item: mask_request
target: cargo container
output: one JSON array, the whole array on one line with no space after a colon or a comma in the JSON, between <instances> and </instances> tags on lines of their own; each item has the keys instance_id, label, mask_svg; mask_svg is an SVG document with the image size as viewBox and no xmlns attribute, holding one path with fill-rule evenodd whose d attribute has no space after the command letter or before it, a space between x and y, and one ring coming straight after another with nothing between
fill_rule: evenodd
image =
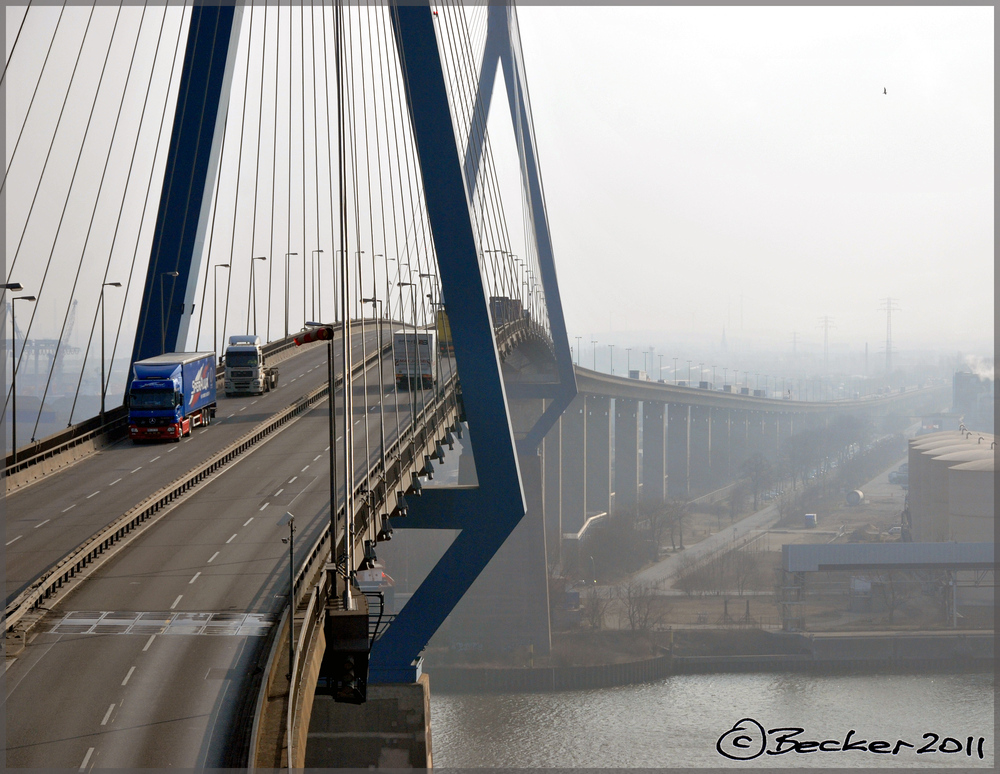
<instances>
[{"instance_id":1,"label":"cargo container","mask_svg":"<svg viewBox=\"0 0 1000 774\"><path fill-rule=\"evenodd\" d=\"M437 361L436 330L419 330L415 331L397 330L393 337L393 356L397 388L411 388L420 387L426 389L433 387L436 381Z\"/></svg>"},{"instance_id":2,"label":"cargo container","mask_svg":"<svg viewBox=\"0 0 1000 774\"><path fill-rule=\"evenodd\" d=\"M129 433L133 441L164 439L179 441L182 436L190 435L193 427L209 425L216 410L216 354L209 352L167 353L134 363L134 378L130 385L128 394L129 416Z\"/></svg>"},{"instance_id":3,"label":"cargo container","mask_svg":"<svg viewBox=\"0 0 1000 774\"><path fill-rule=\"evenodd\" d=\"M454 348L452 338L450 324L445 310L438 310L436 316L436 325L438 337L440 355L447 357L451 357L454 353Z\"/></svg>"}]
</instances>

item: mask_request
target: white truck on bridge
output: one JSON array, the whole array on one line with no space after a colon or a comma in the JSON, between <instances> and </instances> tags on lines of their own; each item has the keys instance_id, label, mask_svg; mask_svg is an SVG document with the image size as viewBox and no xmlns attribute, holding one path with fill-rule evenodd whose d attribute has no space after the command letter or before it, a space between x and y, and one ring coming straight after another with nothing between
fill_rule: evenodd
<instances>
[{"instance_id":1,"label":"white truck on bridge","mask_svg":"<svg viewBox=\"0 0 1000 774\"><path fill-rule=\"evenodd\" d=\"M253 335L247 336L235 335L230 337L225 356L225 392L227 396L239 393L261 394L277 387L279 375L277 367L267 367L259 336Z\"/></svg>"},{"instance_id":2,"label":"white truck on bridge","mask_svg":"<svg viewBox=\"0 0 1000 774\"><path fill-rule=\"evenodd\" d=\"M438 352L436 331L432 329L421 330L397 330L393 336L393 355L396 383L398 388L432 388L436 381Z\"/></svg>"}]
</instances>

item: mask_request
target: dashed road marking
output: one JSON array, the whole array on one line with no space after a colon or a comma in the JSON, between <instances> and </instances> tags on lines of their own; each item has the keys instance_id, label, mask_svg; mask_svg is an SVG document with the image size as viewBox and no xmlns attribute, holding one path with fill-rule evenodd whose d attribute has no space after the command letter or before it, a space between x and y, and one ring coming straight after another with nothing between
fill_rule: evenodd
<instances>
[{"instance_id":1,"label":"dashed road marking","mask_svg":"<svg viewBox=\"0 0 1000 774\"><path fill-rule=\"evenodd\" d=\"M151 460L150 459L150 463L154 462L161 458L162 455L157 455L159 456L155 457Z\"/></svg>"},{"instance_id":2,"label":"dashed road marking","mask_svg":"<svg viewBox=\"0 0 1000 774\"><path fill-rule=\"evenodd\" d=\"M100 490L98 490L91 494L86 497L86 499L89 499L95 496L100 493Z\"/></svg>"},{"instance_id":3,"label":"dashed road marking","mask_svg":"<svg viewBox=\"0 0 1000 774\"><path fill-rule=\"evenodd\" d=\"M123 680L121 684L123 686L127 685L130 678L134 672L136 668L135 666L132 666Z\"/></svg>"},{"instance_id":4,"label":"dashed road marking","mask_svg":"<svg viewBox=\"0 0 1000 774\"><path fill-rule=\"evenodd\" d=\"M288 483L290 484L294 482L297 478L297 476L295 476L291 478Z\"/></svg>"},{"instance_id":5,"label":"dashed road marking","mask_svg":"<svg viewBox=\"0 0 1000 774\"><path fill-rule=\"evenodd\" d=\"M170 607L171 610L175 609L178 604L182 598L183 595L178 595Z\"/></svg>"},{"instance_id":6,"label":"dashed road marking","mask_svg":"<svg viewBox=\"0 0 1000 774\"><path fill-rule=\"evenodd\" d=\"M241 412L245 410L246 410L247 406L244 406L238 410L241 411Z\"/></svg>"},{"instance_id":7,"label":"dashed road marking","mask_svg":"<svg viewBox=\"0 0 1000 774\"><path fill-rule=\"evenodd\" d=\"M142 469L142 466L140 466L130 472L133 474L137 472L137 471Z\"/></svg>"},{"instance_id":8,"label":"dashed road marking","mask_svg":"<svg viewBox=\"0 0 1000 774\"><path fill-rule=\"evenodd\" d=\"M237 535L235 532L226 542L226 544L228 544L232 542L237 536Z\"/></svg>"},{"instance_id":9,"label":"dashed road marking","mask_svg":"<svg viewBox=\"0 0 1000 774\"><path fill-rule=\"evenodd\" d=\"M189 582L189 585L193 584L201 574L199 570L192 578Z\"/></svg>"},{"instance_id":10,"label":"dashed road marking","mask_svg":"<svg viewBox=\"0 0 1000 774\"><path fill-rule=\"evenodd\" d=\"M22 537L23 536L19 535L5 544L7 546L11 545L14 542Z\"/></svg>"},{"instance_id":11,"label":"dashed road marking","mask_svg":"<svg viewBox=\"0 0 1000 774\"><path fill-rule=\"evenodd\" d=\"M45 519L45 520L34 526L35 530L36 529L42 526L50 521L50 519Z\"/></svg>"},{"instance_id":12,"label":"dashed road marking","mask_svg":"<svg viewBox=\"0 0 1000 774\"><path fill-rule=\"evenodd\" d=\"M245 527L247 526L253 521L254 517L250 517L243 525Z\"/></svg>"},{"instance_id":13,"label":"dashed road marking","mask_svg":"<svg viewBox=\"0 0 1000 774\"><path fill-rule=\"evenodd\" d=\"M330 447L329 445L326 447L325 447L324 451L329 451Z\"/></svg>"},{"instance_id":14,"label":"dashed road marking","mask_svg":"<svg viewBox=\"0 0 1000 774\"><path fill-rule=\"evenodd\" d=\"M100 725L104 727L107 723L116 705L115 704L111 704L104 717Z\"/></svg>"},{"instance_id":15,"label":"dashed road marking","mask_svg":"<svg viewBox=\"0 0 1000 774\"><path fill-rule=\"evenodd\" d=\"M322 455L317 455L314 459L313 461L315 461L319 460Z\"/></svg>"},{"instance_id":16,"label":"dashed road marking","mask_svg":"<svg viewBox=\"0 0 1000 774\"><path fill-rule=\"evenodd\" d=\"M268 507L269 503L270 502L267 502L260 507L259 511L262 511Z\"/></svg>"},{"instance_id":17,"label":"dashed road marking","mask_svg":"<svg viewBox=\"0 0 1000 774\"><path fill-rule=\"evenodd\" d=\"M177 447L173 447L167 451L167 453L171 453L176 450Z\"/></svg>"},{"instance_id":18,"label":"dashed road marking","mask_svg":"<svg viewBox=\"0 0 1000 774\"><path fill-rule=\"evenodd\" d=\"M142 650L144 652L148 651L149 648L153 642L156 636L155 634L151 635Z\"/></svg>"},{"instance_id":19,"label":"dashed road marking","mask_svg":"<svg viewBox=\"0 0 1000 774\"><path fill-rule=\"evenodd\" d=\"M277 491L274 496L279 496L284 490L283 488Z\"/></svg>"},{"instance_id":20,"label":"dashed road marking","mask_svg":"<svg viewBox=\"0 0 1000 774\"><path fill-rule=\"evenodd\" d=\"M122 480L123 479L119 478L109 484L109 486L112 486L116 484Z\"/></svg>"},{"instance_id":21,"label":"dashed road marking","mask_svg":"<svg viewBox=\"0 0 1000 774\"><path fill-rule=\"evenodd\" d=\"M259 401L255 400L251 402L251 405L253 405L257 403Z\"/></svg>"},{"instance_id":22,"label":"dashed road marking","mask_svg":"<svg viewBox=\"0 0 1000 774\"><path fill-rule=\"evenodd\" d=\"M214 559L218 557L220 552L218 551L213 554L213 555L208 561L207 563L211 563Z\"/></svg>"},{"instance_id":23,"label":"dashed road marking","mask_svg":"<svg viewBox=\"0 0 1000 774\"><path fill-rule=\"evenodd\" d=\"M66 513L67 512L73 508L76 507L76 504L72 504L74 505L71 505L65 509L63 509L62 513Z\"/></svg>"},{"instance_id":24,"label":"dashed road marking","mask_svg":"<svg viewBox=\"0 0 1000 774\"><path fill-rule=\"evenodd\" d=\"M92 755L95 749L94 747L90 747L87 752L79 768L80 773L81 772L85 771Z\"/></svg>"},{"instance_id":25,"label":"dashed road marking","mask_svg":"<svg viewBox=\"0 0 1000 774\"><path fill-rule=\"evenodd\" d=\"M226 417L227 419L233 417L235 414L235 412Z\"/></svg>"}]
</instances>

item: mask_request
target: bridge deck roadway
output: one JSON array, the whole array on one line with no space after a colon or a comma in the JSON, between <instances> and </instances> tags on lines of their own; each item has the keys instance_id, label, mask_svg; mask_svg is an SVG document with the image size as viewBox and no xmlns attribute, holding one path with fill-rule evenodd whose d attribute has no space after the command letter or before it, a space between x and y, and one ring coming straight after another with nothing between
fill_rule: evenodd
<instances>
[{"instance_id":1,"label":"bridge deck roadway","mask_svg":"<svg viewBox=\"0 0 1000 774\"><path fill-rule=\"evenodd\" d=\"M39 623L29 644L6 671L7 762L8 767L164 767L198 768L240 765L230 757L235 730L247 728L246 697L254 695L254 668L263 661L264 638L225 622L255 613L273 625L286 600L288 570L285 526L276 526L287 509L295 513L297 522L296 546L311 546L329 517L327 404L323 402L259 446L178 505L131 546L113 558ZM385 394L385 431L388 444L409 424L408 392L400 393L397 410L390 359L383 360L385 383L379 385L376 364L367 369L369 403ZM356 477L379 455L380 423L364 400L365 388L359 379L355 389ZM127 633L75 633L67 615L86 626L96 613L110 611L131 626ZM177 613L191 621L191 614L213 615L217 634L185 634ZM366 439L363 414L371 412ZM148 622L128 618L143 613Z\"/></svg>"},{"instance_id":2,"label":"bridge deck roadway","mask_svg":"<svg viewBox=\"0 0 1000 774\"><path fill-rule=\"evenodd\" d=\"M312 345L279 363L281 376L277 390L258 396L227 396L220 390L217 417L210 427L193 429L191 437L179 441L134 444L128 438L32 485L7 495L5 527L6 559L5 591L7 603L63 556L137 503L218 452L256 426L326 381L326 346ZM371 353L377 345L375 329L364 332L364 351ZM362 343L362 333L356 332L352 340L358 360ZM335 361L339 365L339 351Z\"/></svg>"}]
</instances>

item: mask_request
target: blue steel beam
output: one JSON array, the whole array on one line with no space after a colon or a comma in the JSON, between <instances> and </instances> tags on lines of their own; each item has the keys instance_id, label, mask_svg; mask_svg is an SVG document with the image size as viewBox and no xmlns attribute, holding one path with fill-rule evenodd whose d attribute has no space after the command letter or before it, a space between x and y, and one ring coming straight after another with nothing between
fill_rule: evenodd
<instances>
[{"instance_id":1,"label":"blue steel beam","mask_svg":"<svg viewBox=\"0 0 1000 774\"><path fill-rule=\"evenodd\" d=\"M410 682L419 675L419 653L526 513L525 505L497 349L488 308L488 290L483 284L467 195L430 8L427 4L392 5L392 23L402 70L443 291L447 299L455 356L462 385L464 408L477 459L478 487L450 490L427 491L419 498L411 498L409 517L397 521L398 527L460 528L460 534L374 647L370 658L370 682Z\"/></svg>"},{"instance_id":2,"label":"blue steel beam","mask_svg":"<svg viewBox=\"0 0 1000 774\"><path fill-rule=\"evenodd\" d=\"M516 17L508 4L496 3L488 7L487 35L469 138L464 167L470 198L475 190L486 137L485 128L490 108L498 63L503 69L510 116L518 140L518 149L523 185L528 194L540 275L545 295L546 310L553 339L559 381L544 394L551 402L526 436L518 441L518 452L527 453L536 449L578 392L558 286L548 221L534 141L534 134L519 38L511 35L512 27L516 33Z\"/></svg>"},{"instance_id":3,"label":"blue steel beam","mask_svg":"<svg viewBox=\"0 0 1000 774\"><path fill-rule=\"evenodd\" d=\"M185 312L191 316L201 250L224 127L224 118L242 10L240 5L195 5L192 12L165 173L131 362L160 354L163 350L162 337L165 329L166 351L174 350L187 331L181 319ZM162 276L169 272L178 272L178 277Z\"/></svg>"}]
</instances>

